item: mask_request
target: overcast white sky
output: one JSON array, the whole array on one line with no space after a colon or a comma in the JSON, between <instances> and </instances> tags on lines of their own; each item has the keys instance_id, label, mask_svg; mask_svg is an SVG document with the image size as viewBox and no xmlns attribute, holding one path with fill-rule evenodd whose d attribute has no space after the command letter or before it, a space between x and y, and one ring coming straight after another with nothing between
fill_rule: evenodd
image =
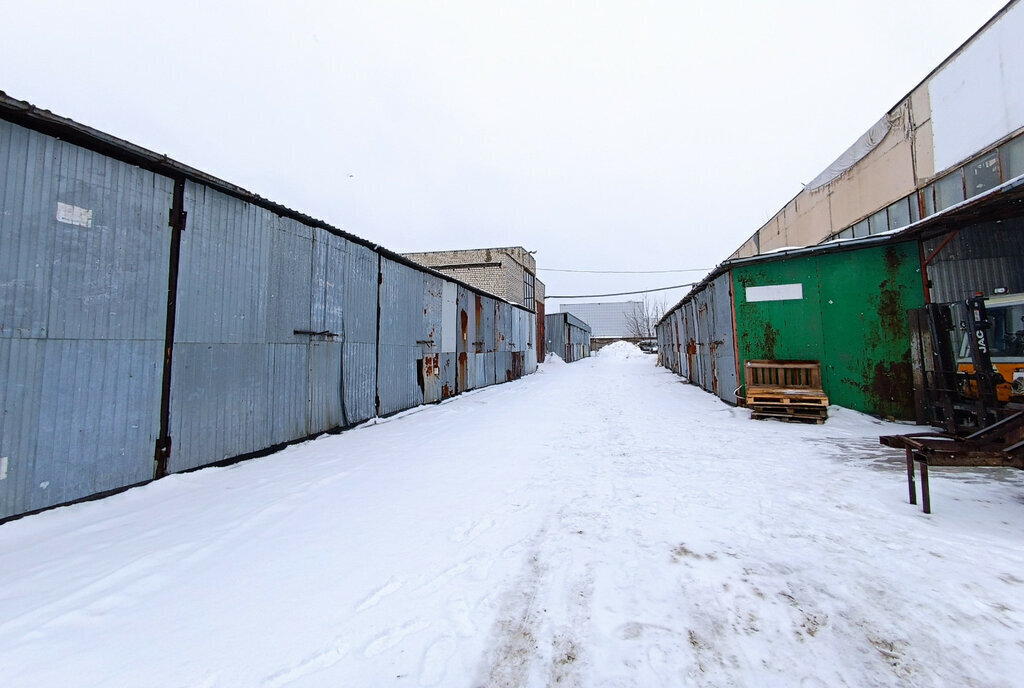
<instances>
[{"instance_id":1,"label":"overcast white sky","mask_svg":"<svg viewBox=\"0 0 1024 688\"><path fill-rule=\"evenodd\" d=\"M802 0L690 2L380 2L69 2L0 0L0 91L189 164L396 251L523 245L535 254L549 294L605 293L691 282L704 276L706 270L658 275L585 275L545 271L549 268L588 270L671 270L711 268L728 255L1000 8L1005 0ZM686 291L657 294L672 304Z\"/></svg>"}]
</instances>

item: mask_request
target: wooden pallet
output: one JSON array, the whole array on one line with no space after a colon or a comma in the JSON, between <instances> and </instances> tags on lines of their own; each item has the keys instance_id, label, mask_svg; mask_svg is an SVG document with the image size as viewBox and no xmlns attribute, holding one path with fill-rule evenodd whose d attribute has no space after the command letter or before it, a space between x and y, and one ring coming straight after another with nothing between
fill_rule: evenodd
<instances>
[{"instance_id":1,"label":"wooden pallet","mask_svg":"<svg viewBox=\"0 0 1024 688\"><path fill-rule=\"evenodd\" d=\"M770 419L791 422L800 422L810 424L822 424L828 419L826 414L818 415L792 414L780 413L752 412L751 418L757 420L766 420Z\"/></svg>"},{"instance_id":2,"label":"wooden pallet","mask_svg":"<svg viewBox=\"0 0 1024 688\"><path fill-rule=\"evenodd\" d=\"M823 392L806 390L794 390L762 389L756 388L747 392L746 399L748 406L760 405L805 406L817 408L828 406L829 402L828 398Z\"/></svg>"},{"instance_id":3,"label":"wooden pallet","mask_svg":"<svg viewBox=\"0 0 1024 688\"><path fill-rule=\"evenodd\" d=\"M751 405L751 417L755 419L776 419L790 421L813 423L823 423L827 418L827 406L781 405Z\"/></svg>"},{"instance_id":4,"label":"wooden pallet","mask_svg":"<svg viewBox=\"0 0 1024 688\"><path fill-rule=\"evenodd\" d=\"M827 418L828 398L821 389L820 364L815 361L747 361L746 366L746 391L745 402L751 410L753 419L769 419L822 424Z\"/></svg>"}]
</instances>

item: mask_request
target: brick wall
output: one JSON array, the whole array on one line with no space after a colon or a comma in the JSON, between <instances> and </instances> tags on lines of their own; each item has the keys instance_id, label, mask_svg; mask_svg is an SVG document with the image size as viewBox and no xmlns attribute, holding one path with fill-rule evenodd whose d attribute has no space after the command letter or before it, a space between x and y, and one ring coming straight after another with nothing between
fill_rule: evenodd
<instances>
[{"instance_id":1,"label":"brick wall","mask_svg":"<svg viewBox=\"0 0 1024 688\"><path fill-rule=\"evenodd\" d=\"M523 281L525 269L536 274L536 260L524 247L503 247L501 248L454 250L402 254L407 258L422 265L431 267L460 280L518 305L524 305ZM544 284L535 280L535 300L544 301Z\"/></svg>"}]
</instances>

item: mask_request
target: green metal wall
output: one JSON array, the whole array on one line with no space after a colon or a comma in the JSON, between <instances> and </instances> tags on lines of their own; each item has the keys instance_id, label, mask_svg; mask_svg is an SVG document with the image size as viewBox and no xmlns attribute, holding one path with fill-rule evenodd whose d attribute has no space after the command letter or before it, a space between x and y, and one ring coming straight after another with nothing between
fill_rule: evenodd
<instances>
[{"instance_id":1,"label":"green metal wall","mask_svg":"<svg viewBox=\"0 0 1024 688\"><path fill-rule=\"evenodd\" d=\"M735 267L732 271L741 380L744 361L754 359L805 359L821 361L823 386L832 403L885 417L914 419L908 309L921 307L924 303L917 244L908 242L828 254L798 256ZM746 302L746 287L802 283L803 299L795 300Z\"/></svg>"}]
</instances>

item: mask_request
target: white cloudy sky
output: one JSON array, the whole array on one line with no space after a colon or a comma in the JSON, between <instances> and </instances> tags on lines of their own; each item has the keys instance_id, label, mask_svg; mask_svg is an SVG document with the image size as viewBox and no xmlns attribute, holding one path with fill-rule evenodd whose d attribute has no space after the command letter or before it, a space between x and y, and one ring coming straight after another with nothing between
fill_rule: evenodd
<instances>
[{"instance_id":1,"label":"white cloudy sky","mask_svg":"<svg viewBox=\"0 0 1024 688\"><path fill-rule=\"evenodd\" d=\"M481 2L343 1L335 2L67 2L2 0L4 21L0 27L0 91L172 157L399 252L518 244L535 251L549 294L603 293L690 282L704 271L643 275L589 275L544 270L676 270L709 268L722 260L1002 6L1004 0L720 0L716 2ZM662 293L672 303L684 292Z\"/></svg>"}]
</instances>

